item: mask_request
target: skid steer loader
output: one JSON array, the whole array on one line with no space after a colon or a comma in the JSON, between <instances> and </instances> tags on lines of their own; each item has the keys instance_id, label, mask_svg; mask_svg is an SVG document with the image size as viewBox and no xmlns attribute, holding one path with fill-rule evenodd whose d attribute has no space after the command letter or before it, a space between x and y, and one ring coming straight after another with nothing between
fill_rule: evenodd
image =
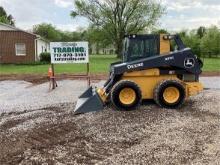
<instances>
[{"instance_id":1,"label":"skid steer loader","mask_svg":"<svg viewBox=\"0 0 220 165\"><path fill-rule=\"evenodd\" d=\"M144 99L152 99L161 107L174 109L175 108L179 108L184 103L185 99L198 93L203 90L203 86L199 81L199 77L203 63L197 56L193 54L190 48L186 48L179 35L156 35L129 35L124 38L123 57L123 61L111 64L109 78L102 88L99 89L91 87L84 92L78 99L74 112L76 114L102 110L105 105L110 102L117 110L133 110L138 108Z\"/></svg>"}]
</instances>

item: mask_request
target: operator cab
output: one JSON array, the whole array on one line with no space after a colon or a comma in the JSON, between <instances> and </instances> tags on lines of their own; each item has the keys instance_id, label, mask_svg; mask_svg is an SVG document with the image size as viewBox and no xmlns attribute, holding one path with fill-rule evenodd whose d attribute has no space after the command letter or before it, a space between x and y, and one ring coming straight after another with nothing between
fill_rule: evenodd
<instances>
[{"instance_id":1,"label":"operator cab","mask_svg":"<svg viewBox=\"0 0 220 165\"><path fill-rule=\"evenodd\" d=\"M152 56L159 55L159 43L160 39L159 35L128 35L130 36L126 36L124 40L123 55L123 62L128 62L133 61L144 58L147 58Z\"/></svg>"},{"instance_id":2,"label":"operator cab","mask_svg":"<svg viewBox=\"0 0 220 165\"><path fill-rule=\"evenodd\" d=\"M172 49L171 40L174 40L175 45L177 45L177 49L180 50L185 48L185 46L178 35L170 35L151 34L147 35L131 35L125 36L125 38L123 44L123 62L129 62L134 61L139 59L148 58L154 56L162 55L170 53Z\"/></svg>"}]
</instances>

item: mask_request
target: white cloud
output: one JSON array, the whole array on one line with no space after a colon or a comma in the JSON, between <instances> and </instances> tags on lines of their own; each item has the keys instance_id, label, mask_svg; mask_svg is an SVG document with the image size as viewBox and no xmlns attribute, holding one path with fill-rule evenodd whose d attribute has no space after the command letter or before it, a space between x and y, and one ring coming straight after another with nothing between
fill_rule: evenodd
<instances>
[{"instance_id":1,"label":"white cloud","mask_svg":"<svg viewBox=\"0 0 220 165\"><path fill-rule=\"evenodd\" d=\"M27 1L21 0L1 0L1 5L6 9L7 13L8 13L12 14L16 21L17 22L24 22L43 21L47 21L46 17L45 16L49 14L47 10L44 10L48 7L47 6L43 7L42 5L44 1L45 0L37 0L39 1L31 0Z\"/></svg>"},{"instance_id":2,"label":"white cloud","mask_svg":"<svg viewBox=\"0 0 220 165\"><path fill-rule=\"evenodd\" d=\"M193 10L197 9L206 10L220 10L220 1L217 2L219 3L214 2L215 0L208 1L202 0L178 0L174 1L170 0L163 0L162 4L166 6L168 11L170 10L175 11L179 11L192 10L193 13Z\"/></svg>"},{"instance_id":3,"label":"white cloud","mask_svg":"<svg viewBox=\"0 0 220 165\"><path fill-rule=\"evenodd\" d=\"M162 27L167 29L169 30L173 30L190 29L197 28L200 26L206 26L215 25L219 26L220 14L220 0L174 0L176 1L170 0L163 0L162 3L165 6L167 6L167 15L162 17L161 21L162 23Z\"/></svg>"},{"instance_id":4,"label":"white cloud","mask_svg":"<svg viewBox=\"0 0 220 165\"><path fill-rule=\"evenodd\" d=\"M194 19L186 19L188 20L176 19L168 20L163 23L162 22L162 27L167 29L170 30L177 31L185 29L195 29L201 26L205 26L207 27L211 25L218 25L218 20L209 18L198 18Z\"/></svg>"},{"instance_id":5,"label":"white cloud","mask_svg":"<svg viewBox=\"0 0 220 165\"><path fill-rule=\"evenodd\" d=\"M80 25L75 24L71 23L73 24L53 24L59 29L65 31L74 31L78 30L82 28Z\"/></svg>"},{"instance_id":6,"label":"white cloud","mask_svg":"<svg viewBox=\"0 0 220 165\"><path fill-rule=\"evenodd\" d=\"M3 6L7 12L7 13L12 14L12 15L15 19L16 26L20 28L25 30L29 30L32 29L33 25L39 24L44 22L45 23L50 23L57 27L58 29L63 30L68 30L70 31L78 29L80 27L84 27L88 25L87 21L80 19L74 19L74 20L70 17L70 13L74 2L73 0L0 0L0 6Z\"/></svg>"},{"instance_id":7,"label":"white cloud","mask_svg":"<svg viewBox=\"0 0 220 165\"><path fill-rule=\"evenodd\" d=\"M17 26L23 29L31 29L33 25L38 24L43 22L50 23L54 24L58 28L62 30L75 30L80 27L84 27L88 26L88 20L80 18L71 19L70 15L70 11L74 8L74 0L0 0L0 6L3 6L9 14L12 14L16 21L16 26ZM196 28L200 26L205 26L216 25L220 26L220 0L157 0L162 2L163 5L167 7L167 15L163 16L160 21L163 28L170 30L176 30L192 28Z\"/></svg>"},{"instance_id":8,"label":"white cloud","mask_svg":"<svg viewBox=\"0 0 220 165\"><path fill-rule=\"evenodd\" d=\"M66 8L73 6L73 0L55 0L55 4L59 7Z\"/></svg>"}]
</instances>

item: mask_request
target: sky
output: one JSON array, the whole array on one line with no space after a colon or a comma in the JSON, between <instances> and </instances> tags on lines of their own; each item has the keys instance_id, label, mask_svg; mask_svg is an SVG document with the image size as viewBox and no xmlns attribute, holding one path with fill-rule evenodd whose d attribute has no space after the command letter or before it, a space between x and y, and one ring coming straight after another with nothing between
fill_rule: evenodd
<instances>
[{"instance_id":1,"label":"sky","mask_svg":"<svg viewBox=\"0 0 220 165\"><path fill-rule=\"evenodd\" d=\"M0 0L0 6L3 6L7 12L7 13L12 14L16 21L16 26L24 30L28 30L32 29L33 25L39 24L43 22L48 23L55 25L58 29L72 31L77 30L81 28L87 27L89 23L85 18L79 18L73 19L70 17L70 13L74 8L74 0ZM200 26L205 26L216 25L220 28L220 0L159 0L162 5L166 7L166 13L159 21L161 27L170 31L177 31L185 29L192 29L197 28Z\"/></svg>"}]
</instances>

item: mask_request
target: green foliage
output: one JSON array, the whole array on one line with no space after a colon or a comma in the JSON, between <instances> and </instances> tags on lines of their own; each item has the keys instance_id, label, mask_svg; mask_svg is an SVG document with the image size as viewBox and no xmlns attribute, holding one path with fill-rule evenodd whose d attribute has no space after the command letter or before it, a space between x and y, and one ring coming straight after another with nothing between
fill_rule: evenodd
<instances>
[{"instance_id":1,"label":"green foliage","mask_svg":"<svg viewBox=\"0 0 220 165\"><path fill-rule=\"evenodd\" d=\"M183 41L186 46L191 48L194 54L199 55L197 56L201 56L200 45L201 40L197 34L195 30L193 30L189 32L185 31L180 32L180 35Z\"/></svg>"},{"instance_id":2,"label":"green foliage","mask_svg":"<svg viewBox=\"0 0 220 165\"><path fill-rule=\"evenodd\" d=\"M122 48L122 42L124 35L129 34L135 34L143 31L150 28L155 25L164 12L164 8L158 3L152 0L114 0L102 1L96 0L92 1L88 0L76 0L75 3L76 10L72 11L71 15L73 18L77 16L82 16L88 18L92 24L94 26L102 30L103 33L105 33L105 37L109 39L110 42L114 44L118 55L120 55Z\"/></svg>"},{"instance_id":3,"label":"green foliage","mask_svg":"<svg viewBox=\"0 0 220 165\"><path fill-rule=\"evenodd\" d=\"M220 31L217 26L212 26L208 28L206 27L201 26L197 29L189 30L183 30L178 32L178 33L186 46L191 48L194 54L198 55L199 57L204 56L215 57L219 56L220 58ZM169 33L169 32L163 29L156 29L151 32L155 34L164 33Z\"/></svg>"},{"instance_id":4,"label":"green foliage","mask_svg":"<svg viewBox=\"0 0 220 165\"><path fill-rule=\"evenodd\" d=\"M10 23L6 16L0 16L0 22L7 24L11 24Z\"/></svg>"},{"instance_id":5,"label":"green foliage","mask_svg":"<svg viewBox=\"0 0 220 165\"><path fill-rule=\"evenodd\" d=\"M86 34L85 36L86 31L82 30L77 31L73 32L65 31L58 30L56 27L51 24L42 23L34 26L33 31L36 35L37 34L50 41L68 42L73 41L79 41L86 40L87 38Z\"/></svg>"},{"instance_id":6,"label":"green foliage","mask_svg":"<svg viewBox=\"0 0 220 165\"><path fill-rule=\"evenodd\" d=\"M113 44L111 39L108 34L105 33L107 32L102 29L98 28L94 26L91 26L87 29L86 34L88 42L93 44L95 46L96 50L96 54L99 54L99 50L102 48L105 48L110 45Z\"/></svg>"},{"instance_id":7,"label":"green foliage","mask_svg":"<svg viewBox=\"0 0 220 165\"><path fill-rule=\"evenodd\" d=\"M40 62L50 63L51 61L51 57L50 53L46 52L44 52L40 54Z\"/></svg>"},{"instance_id":8,"label":"green foliage","mask_svg":"<svg viewBox=\"0 0 220 165\"><path fill-rule=\"evenodd\" d=\"M55 28L57 27L55 27L51 24L42 23L42 24L35 25L33 29L33 32L36 34L40 35L40 36L45 38L51 41L59 41L61 40L61 36L60 31Z\"/></svg>"},{"instance_id":9,"label":"green foliage","mask_svg":"<svg viewBox=\"0 0 220 165\"><path fill-rule=\"evenodd\" d=\"M202 26L200 26L197 30L197 35L198 35L200 39L204 36L206 32L206 28Z\"/></svg>"},{"instance_id":10,"label":"green foliage","mask_svg":"<svg viewBox=\"0 0 220 165\"><path fill-rule=\"evenodd\" d=\"M219 29L215 26L213 26L209 28L205 34L201 41L201 49L203 53L203 54L214 55L220 54L220 33Z\"/></svg>"},{"instance_id":11,"label":"green foliage","mask_svg":"<svg viewBox=\"0 0 220 165\"><path fill-rule=\"evenodd\" d=\"M14 17L13 19L12 15L8 15L4 9L4 8L0 6L0 22L14 26L15 24Z\"/></svg>"},{"instance_id":12,"label":"green foliage","mask_svg":"<svg viewBox=\"0 0 220 165\"><path fill-rule=\"evenodd\" d=\"M165 29L155 29L151 32L154 34L169 34L169 32Z\"/></svg>"},{"instance_id":13,"label":"green foliage","mask_svg":"<svg viewBox=\"0 0 220 165\"><path fill-rule=\"evenodd\" d=\"M179 33L184 43L187 47L190 47L195 54L201 57L202 56L208 56L210 57L215 56L220 54L220 31L216 26L212 26L208 28L202 27L202 26L197 29L189 31L185 30L184 30L180 32Z\"/></svg>"}]
</instances>

